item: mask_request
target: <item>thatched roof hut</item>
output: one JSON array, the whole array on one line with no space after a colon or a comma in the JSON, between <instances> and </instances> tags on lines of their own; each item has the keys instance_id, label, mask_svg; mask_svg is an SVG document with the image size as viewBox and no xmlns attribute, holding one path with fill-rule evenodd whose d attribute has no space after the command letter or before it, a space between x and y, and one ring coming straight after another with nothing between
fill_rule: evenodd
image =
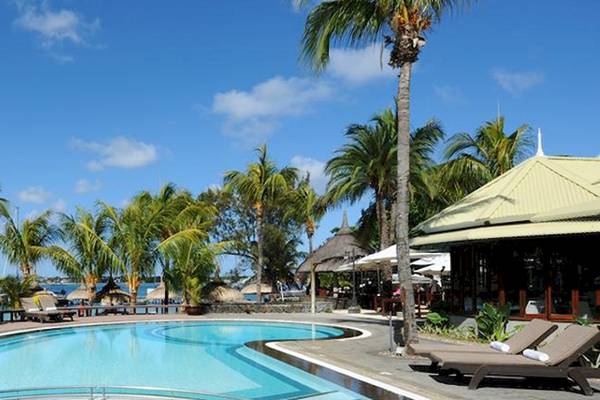
<instances>
[{"instance_id":1,"label":"thatched roof hut","mask_svg":"<svg viewBox=\"0 0 600 400\"><path fill-rule=\"evenodd\" d=\"M159 285L155 288L147 293L145 299L149 301L159 300L163 300L165 297L165 291L166 291L164 282L161 281ZM169 298L176 299L180 299L182 294L171 289L169 291Z\"/></svg>"},{"instance_id":2,"label":"thatched roof hut","mask_svg":"<svg viewBox=\"0 0 600 400\"><path fill-rule=\"evenodd\" d=\"M344 211L342 224L340 228L333 236L329 238L308 257L304 261L297 270L297 273L309 273L312 265L316 266L315 272L332 272L338 267L350 261L352 256L357 259L368 254L366 250L362 248L356 239L348 223L347 213Z\"/></svg>"},{"instance_id":3,"label":"thatched roof hut","mask_svg":"<svg viewBox=\"0 0 600 400\"><path fill-rule=\"evenodd\" d=\"M221 302L223 303L240 302L244 301L244 297L242 293L235 289L228 287L224 282L211 282L204 286L202 290L202 298L212 302Z\"/></svg>"},{"instance_id":4,"label":"thatched roof hut","mask_svg":"<svg viewBox=\"0 0 600 400\"><path fill-rule=\"evenodd\" d=\"M257 290L257 284L254 282L247 284L241 291L242 294L256 294ZM261 286L261 294L269 294L274 292L274 291L271 285L266 283L262 283Z\"/></svg>"},{"instance_id":5,"label":"thatched roof hut","mask_svg":"<svg viewBox=\"0 0 600 400\"><path fill-rule=\"evenodd\" d=\"M96 300L100 301L103 304L109 304L111 305L115 302L120 303L124 302L128 302L131 298L130 294L119 287L111 276L107 282L101 290L97 292L96 296Z\"/></svg>"},{"instance_id":6,"label":"thatched roof hut","mask_svg":"<svg viewBox=\"0 0 600 400\"><path fill-rule=\"evenodd\" d=\"M80 285L78 288L67 295L66 298L68 301L89 300L87 290L84 285Z\"/></svg>"}]
</instances>

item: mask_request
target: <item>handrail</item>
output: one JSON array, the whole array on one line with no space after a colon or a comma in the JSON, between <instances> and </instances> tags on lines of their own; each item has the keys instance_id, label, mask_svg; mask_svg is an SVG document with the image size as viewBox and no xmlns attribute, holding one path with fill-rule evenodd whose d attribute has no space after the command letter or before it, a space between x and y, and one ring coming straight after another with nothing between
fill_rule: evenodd
<instances>
[{"instance_id":1,"label":"handrail","mask_svg":"<svg viewBox=\"0 0 600 400\"><path fill-rule=\"evenodd\" d=\"M103 400L123 396L146 396L150 398L176 399L179 400L248 400L244 398L205 392L185 391L187 390L149 387L127 386L82 386L57 386L11 389L0 390L0 399L7 400L45 398L58 395L65 396L83 396L91 400Z\"/></svg>"}]
</instances>

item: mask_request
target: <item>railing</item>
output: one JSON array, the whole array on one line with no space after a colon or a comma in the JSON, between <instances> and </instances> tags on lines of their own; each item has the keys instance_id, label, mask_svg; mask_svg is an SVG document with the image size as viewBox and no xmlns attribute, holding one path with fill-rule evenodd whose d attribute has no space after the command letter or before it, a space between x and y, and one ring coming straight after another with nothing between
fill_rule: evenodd
<instances>
[{"instance_id":1,"label":"railing","mask_svg":"<svg viewBox=\"0 0 600 400\"><path fill-rule=\"evenodd\" d=\"M159 305L153 304L126 304L124 305L106 306L102 305L86 306L79 306L59 307L59 311L73 311L77 312L78 317L87 317L111 314L165 314L178 313L179 309L183 307L181 304ZM0 322L11 321L17 321L22 320L23 309L2 309L0 312Z\"/></svg>"},{"instance_id":2,"label":"railing","mask_svg":"<svg viewBox=\"0 0 600 400\"><path fill-rule=\"evenodd\" d=\"M126 399L132 398L153 399L192 400L244 400L243 398L211 393L187 391L183 390L146 387L122 386L59 386L55 387L25 388L21 389L0 390L0 399L4 400L33 399L59 399L67 398L93 400Z\"/></svg>"}]
</instances>

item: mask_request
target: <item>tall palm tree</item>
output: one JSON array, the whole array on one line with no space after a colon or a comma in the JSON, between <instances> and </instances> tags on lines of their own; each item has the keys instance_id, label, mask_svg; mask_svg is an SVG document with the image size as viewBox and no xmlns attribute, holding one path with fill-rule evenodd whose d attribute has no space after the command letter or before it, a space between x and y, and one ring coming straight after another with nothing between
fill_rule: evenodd
<instances>
[{"instance_id":1,"label":"tall palm tree","mask_svg":"<svg viewBox=\"0 0 600 400\"><path fill-rule=\"evenodd\" d=\"M313 238L316 228L316 224L323 216L326 209L324 203L323 198L317 194L310 184L310 176L308 175L301 182L296 189L291 192L289 198L289 206L287 214L295 219L299 222L304 225L309 247L309 251L308 258L313 254ZM311 265L310 275L311 287L311 313L316 313L316 281L315 266Z\"/></svg>"},{"instance_id":2,"label":"tall palm tree","mask_svg":"<svg viewBox=\"0 0 600 400\"><path fill-rule=\"evenodd\" d=\"M444 155L448 161L441 167L446 184L445 186L454 191L456 197L462 197L498 176L506 172L523 160L531 155L534 145L530 126L523 124L510 133L505 133L505 117L500 117L495 120L486 122L472 136L468 133L459 133L450 138Z\"/></svg>"},{"instance_id":3,"label":"tall palm tree","mask_svg":"<svg viewBox=\"0 0 600 400\"><path fill-rule=\"evenodd\" d=\"M0 202L0 217L5 220L4 232L0 234L0 248L7 258L8 262L17 266L23 277L26 278L34 274L36 263L46 256L46 250L47 246L51 245L57 237L57 230L50 221L51 214L50 210L32 218L23 220L19 226L10 213L6 202Z\"/></svg>"},{"instance_id":4,"label":"tall palm tree","mask_svg":"<svg viewBox=\"0 0 600 400\"><path fill-rule=\"evenodd\" d=\"M410 88L412 65L417 61L422 48L426 42L424 36L430 29L433 23L439 21L444 11L465 2L463 0L333 0L318 3L308 15L304 30L302 54L318 72L323 70L329 62L330 47L332 43L356 46L383 40L384 45L391 48L388 64L393 68L400 69L396 97L398 144L398 152L396 226L398 266L400 282L405 294L405 307L403 307L405 344L417 339L417 332L411 276L408 235L409 235L409 217ZM297 0L301 4L311 2L308 0Z\"/></svg>"},{"instance_id":5,"label":"tall palm tree","mask_svg":"<svg viewBox=\"0 0 600 400\"><path fill-rule=\"evenodd\" d=\"M373 191L380 249L386 248L394 239L394 220L390 218L396 204L397 138L394 113L390 108L371 118L372 125L351 125L346 132L349 142L336 151L336 156L327 163L325 171L330 175L327 197L328 201L335 203L346 200L354 202L360 199L369 191ZM410 191L412 200L427 187L426 173L434 164L433 155L435 147L444 135L441 125L435 120L431 120L423 126L413 131L410 138L411 147L410 154Z\"/></svg>"},{"instance_id":6,"label":"tall palm tree","mask_svg":"<svg viewBox=\"0 0 600 400\"><path fill-rule=\"evenodd\" d=\"M178 190L175 185L171 183L166 183L155 196L149 193L147 195L152 196L152 203L150 206L154 211L160 221L158 235L160 240L165 240L181 230L192 227L207 231L213 221L216 210L203 202L194 200L192 196L188 191L182 190ZM159 258L164 278L171 265L171 260L168 253L160 253ZM168 304L169 300L169 281L162 279L165 286L165 293L164 304Z\"/></svg>"},{"instance_id":7,"label":"tall palm tree","mask_svg":"<svg viewBox=\"0 0 600 400\"><path fill-rule=\"evenodd\" d=\"M105 237L107 230L106 220L82 209L78 209L75 216L67 215L62 215L60 222L60 235L66 247L55 245L48 247L47 252L49 258L53 260L59 270L65 273L70 277L82 283L86 288L89 305L95 302L97 285L108 271L119 269L119 261L111 252Z\"/></svg>"},{"instance_id":8,"label":"tall palm tree","mask_svg":"<svg viewBox=\"0 0 600 400\"><path fill-rule=\"evenodd\" d=\"M246 171L227 171L224 178L225 190L236 192L254 209L256 221L255 233L257 245L256 274L257 286L257 303L262 302L261 285L263 265L263 223L266 209L269 204L293 188L297 179L297 169L289 167L280 168L268 157L266 145L262 145L256 150L258 154L258 161L249 165Z\"/></svg>"},{"instance_id":9,"label":"tall palm tree","mask_svg":"<svg viewBox=\"0 0 600 400\"><path fill-rule=\"evenodd\" d=\"M151 194L147 192L142 192L133 198L130 204L121 211L105 203L100 203L101 213L110 226L111 236L110 244L114 255L120 260L121 271L125 278L129 289L132 303L136 303L139 287L143 278L153 274L158 258L160 246L164 246L170 243L177 244L185 242L198 240L204 233L193 227L179 230L165 238L160 237L164 230L164 209L156 207Z\"/></svg>"},{"instance_id":10,"label":"tall palm tree","mask_svg":"<svg viewBox=\"0 0 600 400\"><path fill-rule=\"evenodd\" d=\"M187 241L176 245L169 244L159 247L160 251L167 256L172 263L171 268L165 271L165 281L169 283L174 289L181 291L183 299L183 305L188 306L192 300L197 302L201 286L207 282L211 274L216 268L216 257L220 249L220 245L212 245L203 241Z\"/></svg>"}]
</instances>

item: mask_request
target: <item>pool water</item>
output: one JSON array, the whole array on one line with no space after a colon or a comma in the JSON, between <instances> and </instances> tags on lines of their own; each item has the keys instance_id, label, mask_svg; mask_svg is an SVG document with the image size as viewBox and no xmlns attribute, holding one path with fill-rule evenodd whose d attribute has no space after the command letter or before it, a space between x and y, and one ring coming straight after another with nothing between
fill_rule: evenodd
<instances>
[{"instance_id":1,"label":"pool water","mask_svg":"<svg viewBox=\"0 0 600 400\"><path fill-rule=\"evenodd\" d=\"M23 334L0 339L0 390L64 386L110 386L149 387L218 394L234 398L270 400L313 397L323 400L364 399L360 395L246 347L245 343L256 340L321 339L343 335L342 329L317 325L249 322L220 322L165 322L125 324L67 328Z\"/></svg>"}]
</instances>

